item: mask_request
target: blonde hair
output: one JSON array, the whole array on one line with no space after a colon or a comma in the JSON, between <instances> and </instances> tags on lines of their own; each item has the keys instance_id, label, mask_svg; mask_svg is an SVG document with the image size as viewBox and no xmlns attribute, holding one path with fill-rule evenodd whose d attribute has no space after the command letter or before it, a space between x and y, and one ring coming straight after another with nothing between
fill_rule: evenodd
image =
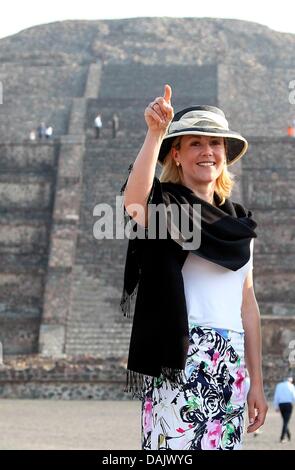
<instances>
[{"instance_id":1,"label":"blonde hair","mask_svg":"<svg viewBox=\"0 0 295 470\"><path fill-rule=\"evenodd\" d=\"M163 164L161 173L159 179L162 182L167 182L178 183L183 184L182 177L182 171L181 166L177 166L175 161L172 156L172 148L177 148L175 149L180 150L181 144L181 140L183 136L179 136L174 139L172 144L171 149L165 158ZM228 169L226 162L219 177L216 179L214 191L218 196L221 201L220 204L221 205L225 203L225 199L230 197L233 188L235 184L234 177L235 179L235 175L231 173ZM226 156L227 148L227 143L224 137L225 154Z\"/></svg>"}]
</instances>

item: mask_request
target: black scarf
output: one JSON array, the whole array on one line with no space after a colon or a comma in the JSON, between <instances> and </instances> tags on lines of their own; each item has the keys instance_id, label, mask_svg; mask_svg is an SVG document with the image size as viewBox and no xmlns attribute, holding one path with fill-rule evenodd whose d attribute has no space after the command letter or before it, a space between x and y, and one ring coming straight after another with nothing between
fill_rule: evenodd
<instances>
[{"instance_id":1,"label":"black scarf","mask_svg":"<svg viewBox=\"0 0 295 470\"><path fill-rule=\"evenodd\" d=\"M169 228L167 230L167 239L149 239L147 230L141 229L145 232L146 238L129 239L125 266L123 291L120 305L124 315L133 319L127 369L127 390L141 397L144 375L157 377L161 375L176 383L182 383L189 342L188 322L182 274L181 270L189 251L183 249L181 243L171 238ZM257 237L254 231L257 225L252 218L252 212L246 210L243 206L228 199L219 208L220 200L215 192L214 197L216 207L196 196L192 190L181 184L171 183L162 183L155 176L148 203L181 204L201 204L201 244L199 248L191 251L197 255L226 268L236 271L246 264L250 258L250 240ZM127 180L121 189L121 195L126 187ZM126 221L131 220L125 210ZM141 228L132 221L135 229Z\"/></svg>"}]
</instances>

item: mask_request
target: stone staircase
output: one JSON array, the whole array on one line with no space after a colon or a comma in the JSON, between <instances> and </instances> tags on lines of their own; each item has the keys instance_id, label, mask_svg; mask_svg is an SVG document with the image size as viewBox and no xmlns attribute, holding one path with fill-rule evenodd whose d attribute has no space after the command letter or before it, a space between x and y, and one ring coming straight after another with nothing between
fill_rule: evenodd
<instances>
[{"instance_id":1,"label":"stone staircase","mask_svg":"<svg viewBox=\"0 0 295 470\"><path fill-rule=\"evenodd\" d=\"M97 218L93 216L93 208L100 203L107 203L115 210L115 197L120 195L120 188L127 177L129 164L135 159L134 151L131 147L131 141L126 147L123 136L113 140L103 138L98 140L91 139L87 141L83 170L83 189L81 198L80 219L75 259L75 264L73 268L71 306L67 321L66 348L67 354L91 354L103 357L118 356L126 356L130 335L131 323L120 314L119 307L123 278L123 273L127 244L127 240L106 239L102 240L96 240L93 235L93 226ZM140 142L136 141L132 144L137 146Z\"/></svg>"},{"instance_id":2,"label":"stone staircase","mask_svg":"<svg viewBox=\"0 0 295 470\"><path fill-rule=\"evenodd\" d=\"M66 353L72 355L78 355L83 354L105 358L110 357L123 357L127 355L127 346L129 341L131 328L131 323L119 314L119 308L115 306L118 296L118 291L112 285L108 285L101 279L90 276L82 266L75 265L73 273L72 284L73 293L71 310L68 318L66 342ZM109 299L113 299L112 303Z\"/></svg>"}]
</instances>

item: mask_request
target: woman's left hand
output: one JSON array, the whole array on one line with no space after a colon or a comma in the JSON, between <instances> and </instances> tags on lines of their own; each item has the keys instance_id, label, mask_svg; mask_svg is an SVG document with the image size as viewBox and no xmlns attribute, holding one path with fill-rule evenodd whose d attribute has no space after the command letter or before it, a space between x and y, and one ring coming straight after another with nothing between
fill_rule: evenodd
<instances>
[{"instance_id":1,"label":"woman's left hand","mask_svg":"<svg viewBox=\"0 0 295 470\"><path fill-rule=\"evenodd\" d=\"M268 408L267 402L262 387L249 386L250 388L247 397L248 409L249 425L246 432L250 433L255 431L264 424L265 419Z\"/></svg>"}]
</instances>

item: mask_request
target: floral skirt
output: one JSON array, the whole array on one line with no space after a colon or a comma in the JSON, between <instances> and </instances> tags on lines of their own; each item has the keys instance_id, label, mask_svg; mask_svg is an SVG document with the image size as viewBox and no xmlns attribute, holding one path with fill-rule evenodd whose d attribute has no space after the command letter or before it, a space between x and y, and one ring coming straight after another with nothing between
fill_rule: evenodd
<instances>
[{"instance_id":1,"label":"floral skirt","mask_svg":"<svg viewBox=\"0 0 295 470\"><path fill-rule=\"evenodd\" d=\"M244 351L244 334L232 331L194 325L190 325L190 343L185 370L185 379L183 385L176 385L161 376L157 378L145 375L144 396L142 402L141 426L142 450L234 450L241 449L244 425L244 416L246 397L246 391Z\"/></svg>"}]
</instances>

